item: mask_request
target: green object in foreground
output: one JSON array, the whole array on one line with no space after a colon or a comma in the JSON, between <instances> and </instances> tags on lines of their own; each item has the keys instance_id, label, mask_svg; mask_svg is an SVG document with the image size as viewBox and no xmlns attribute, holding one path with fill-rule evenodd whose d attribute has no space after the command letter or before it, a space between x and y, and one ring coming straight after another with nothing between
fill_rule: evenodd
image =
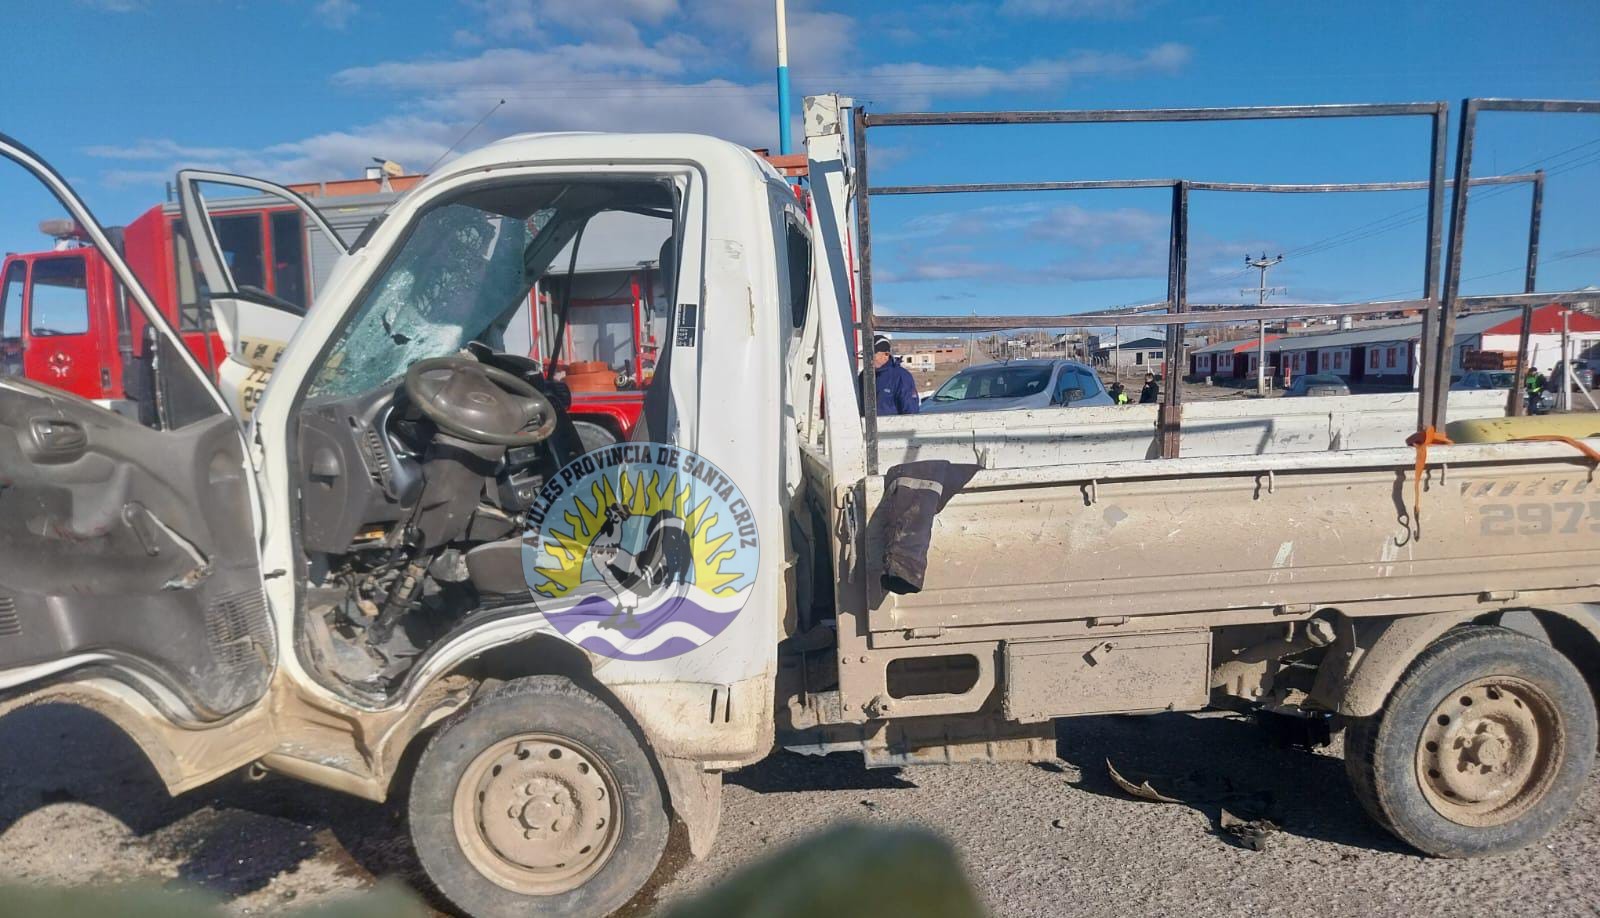
<instances>
[{"instance_id":1,"label":"green object in foreground","mask_svg":"<svg viewBox=\"0 0 1600 918\"><path fill-rule=\"evenodd\" d=\"M912 827L883 828L849 823L808 838L742 868L707 891L675 905L665 913L665 918L844 918L855 915L890 918L980 918L985 914L950 844L930 831Z\"/></svg>"},{"instance_id":2,"label":"green object in foreground","mask_svg":"<svg viewBox=\"0 0 1600 918\"><path fill-rule=\"evenodd\" d=\"M59 916L94 916L98 918L220 918L227 914L221 901L213 895L197 890L176 891L139 883L127 883L78 888L50 888L19 886L0 886L0 918L55 918ZM383 882L373 889L320 905L284 910L281 914L295 918L424 918L430 911L399 883Z\"/></svg>"},{"instance_id":3,"label":"green object in foreground","mask_svg":"<svg viewBox=\"0 0 1600 918\"><path fill-rule=\"evenodd\" d=\"M675 905L664 918L847 918L858 915L876 918L984 918L985 914L951 846L936 834L920 828L845 824L809 837L742 868L704 892ZM16 886L0 887L0 918L38 918L89 914L98 918L219 918L226 913L218 898L202 891L177 891L136 884L109 884L95 888L57 889ZM429 913L422 903L399 884L385 881L372 890L329 903L282 912L300 918L420 918Z\"/></svg>"}]
</instances>

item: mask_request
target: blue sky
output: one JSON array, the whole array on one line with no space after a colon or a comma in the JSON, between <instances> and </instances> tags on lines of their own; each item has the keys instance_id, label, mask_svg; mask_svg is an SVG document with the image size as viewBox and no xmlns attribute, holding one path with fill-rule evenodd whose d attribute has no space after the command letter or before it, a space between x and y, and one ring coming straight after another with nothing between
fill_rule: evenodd
<instances>
[{"instance_id":1,"label":"blue sky","mask_svg":"<svg viewBox=\"0 0 1600 918\"><path fill-rule=\"evenodd\" d=\"M124 223L163 198L163 183L181 165L216 167L290 181L354 176L375 155L423 170L502 98L508 100L462 146L525 130L696 130L759 146L777 145L769 0L68 0L7 11L8 52L0 65L6 108L1 129L35 148L73 180L105 223ZM992 3L790 2L791 64L796 95L839 89L880 110L1176 106L1459 99L1470 95L1600 98L1600 6L1587 2L1393 4L1191 3L1180 0L998 0ZM1166 195L1160 191L876 199L874 209L879 304L897 312L1068 312L1162 298L1165 284ZM1425 178L1427 126L1422 120L1224 125L1143 125L880 129L872 133L874 184L1164 176L1243 181L1369 181ZM1192 205L1191 298L1235 301L1254 275L1240 270L1245 252L1289 255L1271 277L1294 300L1337 301L1417 292L1423 247L1422 192L1332 196L1196 195ZM1549 169L1540 288L1600 284L1600 117L1495 115L1482 122L1477 174L1541 165ZM1527 201L1524 189L1483 190L1474 195L1464 273L1469 291L1520 290ZM14 201L0 218L0 249L43 249L33 205Z\"/></svg>"}]
</instances>

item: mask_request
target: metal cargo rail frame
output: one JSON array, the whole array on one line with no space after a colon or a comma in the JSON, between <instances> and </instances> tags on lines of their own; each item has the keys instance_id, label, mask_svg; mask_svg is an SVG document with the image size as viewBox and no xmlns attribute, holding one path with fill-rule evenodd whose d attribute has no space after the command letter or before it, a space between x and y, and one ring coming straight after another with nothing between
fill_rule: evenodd
<instances>
[{"instance_id":1,"label":"metal cargo rail frame","mask_svg":"<svg viewBox=\"0 0 1600 918\"><path fill-rule=\"evenodd\" d=\"M1522 307L1524 322L1518 357L1518 379L1526 370L1528 320L1535 305L1571 305L1594 298L1593 291L1534 292L1544 185L1543 173L1471 178L1471 168L1478 114L1484 112L1600 114L1600 101L1579 101L1471 98L1463 100L1453 179L1445 177L1449 102L1236 107L916 113L874 113L857 104L852 110L852 193L856 206L859 340L868 348L876 331L968 332L1026 328L1165 325L1168 377L1181 367L1183 324L1196 321L1195 309L1205 310L1203 321L1212 324L1419 310L1423 316L1417 429L1422 432L1444 425L1456 318L1463 307ZM872 196L999 192L1110 190L1170 188L1171 211L1166 300L1131 310L1100 314L959 316L899 315L878 319L873 308L870 200ZM1431 128L1429 178L1423 181L1295 185L1215 182L1173 178L922 185L872 187L868 179L868 128L881 127L1193 122L1322 119L1332 118L1427 118ZM1422 296L1411 299L1248 308L1222 304L1190 304L1187 298L1189 192L1308 193L1416 190L1428 189ZM1451 197L1448 239L1444 231L1445 189L1528 181L1533 187L1523 293L1460 296L1460 272L1469 194L1461 193ZM1170 379L1164 388L1157 419L1161 458L1178 458L1181 449L1182 387ZM876 391L875 367L863 358L867 474L879 474L876 400L865 393ZM1513 386L1511 411L1520 405L1519 391Z\"/></svg>"}]
</instances>

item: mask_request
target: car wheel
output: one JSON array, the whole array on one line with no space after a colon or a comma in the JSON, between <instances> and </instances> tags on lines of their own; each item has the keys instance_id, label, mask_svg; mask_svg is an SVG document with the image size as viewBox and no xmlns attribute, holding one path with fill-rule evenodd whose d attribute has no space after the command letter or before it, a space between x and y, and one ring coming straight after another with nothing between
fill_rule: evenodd
<instances>
[{"instance_id":1,"label":"car wheel","mask_svg":"<svg viewBox=\"0 0 1600 918\"><path fill-rule=\"evenodd\" d=\"M419 860L438 890L461 911L478 918L506 916L604 916L621 907L643 887L658 865L667 841L669 824L662 792L650 759L631 730L608 705L563 677L539 676L510 681L487 692L439 728L418 761L409 799L410 830Z\"/></svg>"},{"instance_id":2,"label":"car wheel","mask_svg":"<svg viewBox=\"0 0 1600 918\"><path fill-rule=\"evenodd\" d=\"M1366 812L1398 838L1425 853L1446 858L1500 853L1522 847L1546 835L1569 813L1589 774L1597 739L1596 711L1591 691L1576 667L1550 645L1502 627L1469 627L1451 631L1424 650L1401 677L1378 715L1353 721L1346 731L1345 768Z\"/></svg>"}]
</instances>

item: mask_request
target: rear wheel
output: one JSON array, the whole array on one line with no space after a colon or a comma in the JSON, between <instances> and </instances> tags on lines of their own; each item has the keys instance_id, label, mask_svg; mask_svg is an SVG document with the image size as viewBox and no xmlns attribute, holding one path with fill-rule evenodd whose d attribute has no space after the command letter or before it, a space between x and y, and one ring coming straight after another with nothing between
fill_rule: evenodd
<instances>
[{"instance_id":1,"label":"rear wheel","mask_svg":"<svg viewBox=\"0 0 1600 918\"><path fill-rule=\"evenodd\" d=\"M1547 644L1501 627L1472 627L1452 631L1428 647L1406 671L1377 715L1352 722L1346 732L1346 768L1358 797L1373 818L1406 843L1433 856L1460 857L1498 853L1525 846L1550 832L1569 812L1589 773L1596 744L1596 711L1589 687L1572 663Z\"/></svg>"},{"instance_id":2,"label":"rear wheel","mask_svg":"<svg viewBox=\"0 0 1600 918\"><path fill-rule=\"evenodd\" d=\"M628 727L609 706L564 678L544 676L515 680L490 691L446 723L432 739L418 762L409 804L411 832L422 865L443 895L466 913L481 918L506 915L595 916L610 914L637 893L655 870L667 841L668 825L662 794L650 761Z\"/></svg>"}]
</instances>

